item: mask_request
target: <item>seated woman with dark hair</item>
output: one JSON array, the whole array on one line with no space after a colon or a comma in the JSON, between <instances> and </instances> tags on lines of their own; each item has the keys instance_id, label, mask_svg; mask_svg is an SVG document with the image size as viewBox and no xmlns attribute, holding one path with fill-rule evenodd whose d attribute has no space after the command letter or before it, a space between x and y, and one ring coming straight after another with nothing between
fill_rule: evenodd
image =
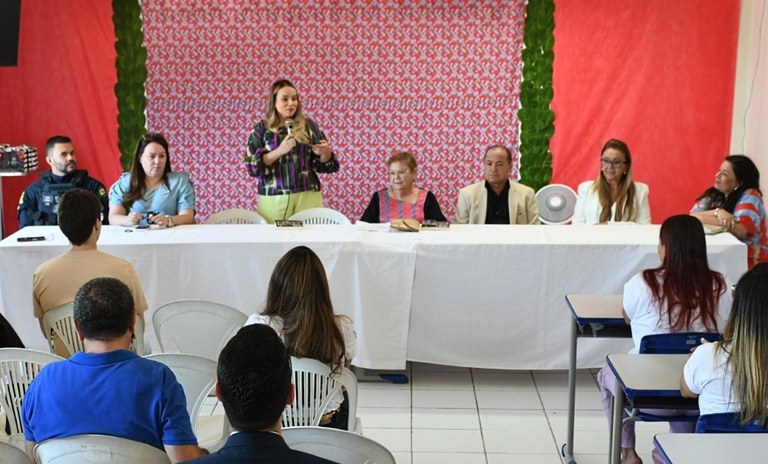
<instances>
[{"instance_id":1,"label":"seated woman with dark hair","mask_svg":"<svg viewBox=\"0 0 768 464\"><path fill-rule=\"evenodd\" d=\"M119 180L110 188L109 199L109 222L113 225L131 226L153 224L162 227L170 227L183 224L193 224L195 220L195 193L187 173L172 172L168 143L161 134L144 134L137 145L131 172L123 174Z\"/></svg>"},{"instance_id":2,"label":"seated woman with dark hair","mask_svg":"<svg viewBox=\"0 0 768 464\"><path fill-rule=\"evenodd\" d=\"M704 231L699 222L688 215L676 215L665 220L660 229L658 249L661 266L639 272L624 285L623 302L625 320L630 324L634 345L631 353L638 353L641 340L645 335L684 332L722 332L732 301L726 279L719 273L709 268ZM635 422L629 421L622 426L621 444L622 464L636 464L642 462L635 450ZM610 417L612 396L616 383L612 370L606 366L599 371L597 377L606 414ZM693 432L693 422L670 422L670 432ZM679 415L685 413L674 410L652 410L653 415Z\"/></svg>"},{"instance_id":3,"label":"seated woman with dark hair","mask_svg":"<svg viewBox=\"0 0 768 464\"><path fill-rule=\"evenodd\" d=\"M766 231L766 212L759 186L759 171L751 159L743 155L732 155L725 158L715 176L715 184L704 192L698 199L690 213L706 225L721 226L748 246L748 266L750 270L757 262L768 262L768 235Z\"/></svg>"},{"instance_id":4,"label":"seated woman with dark hair","mask_svg":"<svg viewBox=\"0 0 768 464\"><path fill-rule=\"evenodd\" d=\"M251 315L245 324L266 324L273 328L284 342L290 356L316 359L330 366L333 372L339 371L341 366L348 368L357 352L356 336L352 320L346 316L334 314L326 272L318 256L306 246L300 246L292 249L279 260L274 269L268 285L266 306L262 313ZM348 403L345 393L336 393L329 403L320 422L321 426L346 430L348 425Z\"/></svg>"},{"instance_id":5,"label":"seated woman with dark hair","mask_svg":"<svg viewBox=\"0 0 768 464\"><path fill-rule=\"evenodd\" d=\"M433 193L425 189L420 189L414 185L417 173L417 161L411 153L401 152L390 157L387 162L389 181L389 187L373 194L371 201L362 216L361 221L372 223L386 223L396 219L410 218L421 222L425 220L446 221L436 198Z\"/></svg>"}]
</instances>

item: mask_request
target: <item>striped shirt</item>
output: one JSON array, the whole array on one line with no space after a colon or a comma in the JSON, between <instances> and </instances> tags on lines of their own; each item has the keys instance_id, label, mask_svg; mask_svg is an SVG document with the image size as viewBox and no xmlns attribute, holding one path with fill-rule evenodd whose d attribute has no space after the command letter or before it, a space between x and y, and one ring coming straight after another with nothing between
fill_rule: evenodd
<instances>
[{"instance_id":1,"label":"striped shirt","mask_svg":"<svg viewBox=\"0 0 768 464\"><path fill-rule=\"evenodd\" d=\"M322 163L319 156L311 152L311 145L297 143L291 152L281 157L268 167L263 160L264 155L278 148L283 139L288 135L284 128L277 133L273 132L266 128L264 121L259 121L255 126L248 139L248 153L245 159L245 163L249 176L258 178L258 195L280 195L310 191L320 191L321 187L317 172L326 173L338 172L340 165L334 153L328 162ZM324 134L313 121L307 118L307 126L312 145L326 139Z\"/></svg>"},{"instance_id":2,"label":"striped shirt","mask_svg":"<svg viewBox=\"0 0 768 464\"><path fill-rule=\"evenodd\" d=\"M748 268L751 269L756 263L763 262L768 262L768 234L766 230L766 212L761 195L758 190L753 188L745 191L734 208L733 215L736 221L745 227L747 232L744 238L739 239L746 244L748 249ZM701 200L694 205L692 212L702 211L715 208L717 206L711 206L707 209L706 200Z\"/></svg>"}]
</instances>

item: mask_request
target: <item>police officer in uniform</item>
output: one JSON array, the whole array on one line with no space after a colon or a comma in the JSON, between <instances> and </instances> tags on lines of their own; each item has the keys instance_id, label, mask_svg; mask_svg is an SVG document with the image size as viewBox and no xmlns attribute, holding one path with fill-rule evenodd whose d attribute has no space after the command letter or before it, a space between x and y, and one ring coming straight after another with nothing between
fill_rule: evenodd
<instances>
[{"instance_id":1,"label":"police officer in uniform","mask_svg":"<svg viewBox=\"0 0 768 464\"><path fill-rule=\"evenodd\" d=\"M39 179L28 187L22 194L19 202L17 215L20 229L29 225L57 225L57 217L58 201L63 193L73 188L82 188L92 192L98 197L103 206L103 215L102 224L108 224L108 199L106 189L100 181L88 176L87 170L76 170L76 159L73 145L70 138L65 136L53 136L46 143L46 159L51 168L50 172L43 173Z\"/></svg>"}]
</instances>

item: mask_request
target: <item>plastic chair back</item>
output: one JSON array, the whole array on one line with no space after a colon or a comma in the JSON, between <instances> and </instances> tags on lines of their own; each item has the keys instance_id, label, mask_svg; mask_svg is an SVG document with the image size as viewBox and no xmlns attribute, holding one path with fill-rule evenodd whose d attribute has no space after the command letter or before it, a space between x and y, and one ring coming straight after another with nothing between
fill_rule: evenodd
<instances>
[{"instance_id":1,"label":"plastic chair back","mask_svg":"<svg viewBox=\"0 0 768 464\"><path fill-rule=\"evenodd\" d=\"M295 427L282 430L282 435L288 445L292 449L305 452L336 462L344 464L350 463L395 464L395 458L389 450L379 443L367 437L346 431L331 428L315 427Z\"/></svg>"},{"instance_id":2,"label":"plastic chair back","mask_svg":"<svg viewBox=\"0 0 768 464\"><path fill-rule=\"evenodd\" d=\"M238 208L234 208L221 211L209 216L205 223L206 224L268 224L268 221L255 211Z\"/></svg>"},{"instance_id":3,"label":"plastic chair back","mask_svg":"<svg viewBox=\"0 0 768 464\"><path fill-rule=\"evenodd\" d=\"M0 442L0 464L33 464L32 462L25 452L19 448L8 443Z\"/></svg>"},{"instance_id":4,"label":"plastic chair back","mask_svg":"<svg viewBox=\"0 0 768 464\"><path fill-rule=\"evenodd\" d=\"M84 351L84 345L77 332L73 323L73 303L68 303L61 306L46 311L43 317L44 330L48 340L51 353L56 353L55 340L54 334L60 339L70 356L76 352Z\"/></svg>"},{"instance_id":5,"label":"plastic chair back","mask_svg":"<svg viewBox=\"0 0 768 464\"><path fill-rule=\"evenodd\" d=\"M21 403L32 381L44 366L52 362L63 360L64 359L53 354L23 348L1 348L0 353L0 405L5 413L10 426L11 435L23 433L21 418Z\"/></svg>"},{"instance_id":6,"label":"plastic chair back","mask_svg":"<svg viewBox=\"0 0 768 464\"><path fill-rule=\"evenodd\" d=\"M194 355L177 353L160 353L146 356L146 358L166 365L174 374L178 382L182 385L187 401L187 408L193 427L193 432L196 432L196 421L205 400L213 390L216 382L217 363L209 359Z\"/></svg>"},{"instance_id":7,"label":"plastic chair back","mask_svg":"<svg viewBox=\"0 0 768 464\"><path fill-rule=\"evenodd\" d=\"M247 318L241 311L226 305L204 300L179 300L160 306L153 314L153 324L162 352L174 351L200 356L216 361L220 352L231 337L245 324Z\"/></svg>"},{"instance_id":8,"label":"plastic chair back","mask_svg":"<svg viewBox=\"0 0 768 464\"><path fill-rule=\"evenodd\" d=\"M764 425L760 425L758 421L754 420L746 424L741 425L738 413L719 413L700 416L697 422L695 432L698 433L768 433L768 424Z\"/></svg>"},{"instance_id":9,"label":"plastic chair back","mask_svg":"<svg viewBox=\"0 0 768 464\"><path fill-rule=\"evenodd\" d=\"M56 439L50 439L35 445L35 454L37 461L41 464L89 464L93 463L132 464L136 463L149 464L169 464L170 460L165 452L147 444L117 437L101 435L76 435L71 437Z\"/></svg>"},{"instance_id":10,"label":"plastic chair back","mask_svg":"<svg viewBox=\"0 0 768 464\"><path fill-rule=\"evenodd\" d=\"M349 413L348 430L356 430L358 422L356 415L357 401L357 379L351 371L342 367L340 374L333 374L329 366L315 359L292 357L293 378L296 394L294 404L286 406L282 418L283 427L318 426L322 416L334 395L341 390L342 386L346 389L349 400Z\"/></svg>"},{"instance_id":11,"label":"plastic chair back","mask_svg":"<svg viewBox=\"0 0 768 464\"><path fill-rule=\"evenodd\" d=\"M350 225L351 221L341 213L335 210L327 208L311 208L296 213L289 218L291 220L298 220L307 225L313 225L317 224L324 225Z\"/></svg>"},{"instance_id":12,"label":"plastic chair back","mask_svg":"<svg viewBox=\"0 0 768 464\"><path fill-rule=\"evenodd\" d=\"M202 408L205 401L214 390L217 377L217 363L209 359L189 354L169 353L160 353L146 356L146 359L154 360L163 364L170 368L183 389L187 400L187 409L195 435L200 439L197 428ZM202 446L210 451L216 451L224 444L231 432L231 427L226 416L222 416L223 420L221 433L215 443Z\"/></svg>"},{"instance_id":13,"label":"plastic chair back","mask_svg":"<svg viewBox=\"0 0 768 464\"><path fill-rule=\"evenodd\" d=\"M639 350L639 354L686 354L690 353L692 349L700 345L702 337L711 342L718 341L722 337L720 333L698 332L682 332L678 333L658 334L647 335L642 338Z\"/></svg>"}]
</instances>

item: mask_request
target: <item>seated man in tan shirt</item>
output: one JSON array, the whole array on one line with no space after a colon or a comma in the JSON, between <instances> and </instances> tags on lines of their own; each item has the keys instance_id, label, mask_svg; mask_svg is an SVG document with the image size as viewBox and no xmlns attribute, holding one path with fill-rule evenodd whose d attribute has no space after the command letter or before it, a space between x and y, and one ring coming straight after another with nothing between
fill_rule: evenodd
<instances>
[{"instance_id":1,"label":"seated man in tan shirt","mask_svg":"<svg viewBox=\"0 0 768 464\"><path fill-rule=\"evenodd\" d=\"M58 210L59 227L70 242L72 246L68 252L47 261L38 267L33 276L33 295L34 315L40 320L40 327L47 339L43 326L43 316L49 310L74 301L74 297L82 285L96 277L113 277L125 283L131 291L137 316L144 324L144 315L147 305L142 288L133 266L127 261L97 250L97 242L102 228L101 217L103 208L98 198L92 193L83 189L74 189L67 192L61 197ZM55 337L56 354L68 358L68 353L62 342Z\"/></svg>"},{"instance_id":2,"label":"seated man in tan shirt","mask_svg":"<svg viewBox=\"0 0 768 464\"><path fill-rule=\"evenodd\" d=\"M486 150L483 161L485 173L485 180L465 187L460 190L454 223L459 224L540 224L534 190L524 185L509 179L512 167L512 155L508 148L501 145L493 145Z\"/></svg>"}]
</instances>

